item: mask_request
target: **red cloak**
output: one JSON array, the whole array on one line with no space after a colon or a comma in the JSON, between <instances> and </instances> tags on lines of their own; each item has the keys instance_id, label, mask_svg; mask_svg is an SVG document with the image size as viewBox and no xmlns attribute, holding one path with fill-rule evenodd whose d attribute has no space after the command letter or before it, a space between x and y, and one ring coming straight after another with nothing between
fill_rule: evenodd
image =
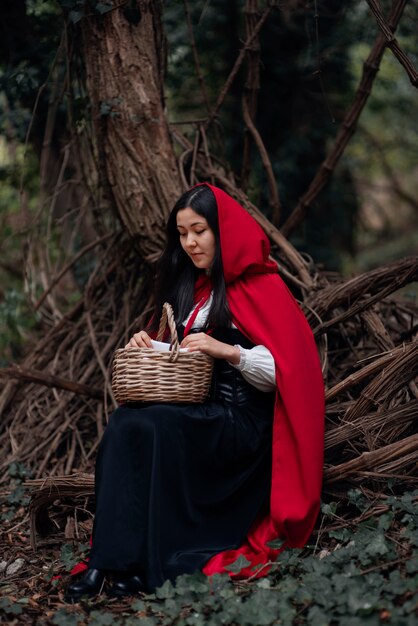
<instances>
[{"instance_id":1,"label":"red cloak","mask_svg":"<svg viewBox=\"0 0 418 626\"><path fill-rule=\"evenodd\" d=\"M268 561L275 561L279 553L286 547L303 547L312 531L319 511L323 462L324 404L324 384L316 345L310 328L297 302L278 274L276 264L269 259L270 245L267 237L253 218L232 198L220 189L208 184L215 196L218 208L221 252L226 286L227 299L233 322L242 333L255 344L267 346L275 359L277 388L274 414L272 444L272 476L269 512L255 521L243 545L237 549L221 552L210 559L202 571L208 575L223 571L242 554L250 563L237 574L230 574L236 578L265 575L269 570ZM266 544L279 537L285 541L280 549L273 549Z\"/></svg>"},{"instance_id":2,"label":"red cloak","mask_svg":"<svg viewBox=\"0 0 418 626\"><path fill-rule=\"evenodd\" d=\"M272 475L269 514L258 516L251 528L243 545L237 549L221 552L210 559L202 570L207 575L222 572L242 554L250 563L237 574L229 573L234 578L258 577L267 574L269 562L274 561L285 547L302 547L310 536L319 511L323 460L324 402L324 386L318 354L311 330L298 304L278 274L276 264L269 259L270 245L268 239L258 224L236 201L220 189L208 184L215 196L218 208L221 250L228 302L233 321L237 328L255 344L267 346L275 359L277 388L274 413L272 447ZM207 280L199 280L195 301L208 294L210 287ZM279 550L271 548L267 543L279 537L285 541ZM88 565L78 564L71 573L75 574L85 569Z\"/></svg>"}]
</instances>

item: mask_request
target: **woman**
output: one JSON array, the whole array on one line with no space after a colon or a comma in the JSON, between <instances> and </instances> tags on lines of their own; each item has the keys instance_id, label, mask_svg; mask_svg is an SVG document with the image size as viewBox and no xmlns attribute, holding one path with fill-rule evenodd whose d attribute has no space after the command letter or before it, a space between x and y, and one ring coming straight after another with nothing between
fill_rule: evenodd
<instances>
[{"instance_id":1,"label":"woman","mask_svg":"<svg viewBox=\"0 0 418 626\"><path fill-rule=\"evenodd\" d=\"M111 417L99 449L96 467L96 512L89 568L81 581L68 586L67 598L73 601L99 592L108 573L113 575L112 594L122 596L142 590L149 591L180 574L202 569L207 575L223 571L242 554L246 566L236 575L242 577L266 574L270 560L275 560L285 546L303 547L310 535L318 513L322 471L324 400L322 375L313 335L298 305L278 275L276 264L269 259L269 242L259 226L238 203L220 189L205 183L192 188L178 200L169 218L167 228L167 245L159 264L154 314L147 330L134 334L128 346L151 347L150 338L155 334L164 300L172 303L183 348L205 352L216 359L209 398L200 405L168 404L129 404L118 408ZM267 544L278 537L284 539L280 550Z\"/></svg>"}]
</instances>

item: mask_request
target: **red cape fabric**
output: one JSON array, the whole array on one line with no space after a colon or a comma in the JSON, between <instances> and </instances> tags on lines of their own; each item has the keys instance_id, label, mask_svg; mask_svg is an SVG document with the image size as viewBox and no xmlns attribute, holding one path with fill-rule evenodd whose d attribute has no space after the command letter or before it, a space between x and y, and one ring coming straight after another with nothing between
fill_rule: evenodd
<instances>
[{"instance_id":1,"label":"red cape fabric","mask_svg":"<svg viewBox=\"0 0 418 626\"><path fill-rule=\"evenodd\" d=\"M275 359L277 388L274 415L272 445L272 474L269 513L259 515L249 532L244 543L238 549L221 552L210 559L203 569L204 574L210 575L227 571L234 578L260 577L268 573L269 565L285 547L302 547L307 541L313 529L319 510L323 466L324 386L318 354L311 330L296 300L278 275L276 264L269 259L270 245L266 235L252 217L233 199L219 188L208 185L214 194L218 205L221 250L228 302L233 322L242 333L255 344L267 346ZM210 282L203 274L196 284L195 303L210 292ZM250 563L236 574L224 569L235 562L241 555ZM266 544L280 537L284 542L280 549L272 549Z\"/></svg>"},{"instance_id":2,"label":"red cape fabric","mask_svg":"<svg viewBox=\"0 0 418 626\"><path fill-rule=\"evenodd\" d=\"M208 184L215 196L218 208L221 250L228 302L233 322L241 332L256 345L264 345L269 349L275 359L277 388L274 415L272 445L272 478L269 513L259 516L253 525L243 545L236 549L219 553L210 559L203 570L206 575L222 572L242 554L250 563L237 574L229 573L236 578L257 577L266 574L269 568L268 563L275 560L284 547L303 547L312 532L319 511L323 463L324 412L324 384L316 345L310 328L297 302L278 274L276 264L269 259L270 245L268 239L258 224L234 199L220 189ZM278 537L284 541L280 549L272 549L267 544Z\"/></svg>"}]
</instances>

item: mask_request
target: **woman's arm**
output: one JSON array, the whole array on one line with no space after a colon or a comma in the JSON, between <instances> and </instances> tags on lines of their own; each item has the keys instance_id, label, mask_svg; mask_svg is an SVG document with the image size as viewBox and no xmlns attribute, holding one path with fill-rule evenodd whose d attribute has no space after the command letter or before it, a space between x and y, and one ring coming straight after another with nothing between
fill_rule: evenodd
<instances>
[{"instance_id":1,"label":"woman's arm","mask_svg":"<svg viewBox=\"0 0 418 626\"><path fill-rule=\"evenodd\" d=\"M216 358L228 360L231 364L239 364L241 357L239 346L234 346L221 342L206 334L201 332L202 333L192 333L186 336L183 340L180 347L185 348L192 352L195 351L200 351L213 357Z\"/></svg>"},{"instance_id":2,"label":"woman's arm","mask_svg":"<svg viewBox=\"0 0 418 626\"><path fill-rule=\"evenodd\" d=\"M233 346L219 341L204 333L193 333L184 338L181 344L181 348L187 348L191 351L199 350L215 358L220 358L226 360L241 372L245 380L263 392L269 392L275 390L276 385L275 376L275 365L273 357L268 349L264 346L260 345L250 349L245 349L237 345Z\"/></svg>"},{"instance_id":3,"label":"woman's arm","mask_svg":"<svg viewBox=\"0 0 418 626\"><path fill-rule=\"evenodd\" d=\"M269 392L275 390L276 386L275 373L275 364L273 356L264 345L258 345L251 349L245 349L240 346L237 346L240 352L240 358L239 363L229 362L241 372L245 380L263 392Z\"/></svg>"}]
</instances>

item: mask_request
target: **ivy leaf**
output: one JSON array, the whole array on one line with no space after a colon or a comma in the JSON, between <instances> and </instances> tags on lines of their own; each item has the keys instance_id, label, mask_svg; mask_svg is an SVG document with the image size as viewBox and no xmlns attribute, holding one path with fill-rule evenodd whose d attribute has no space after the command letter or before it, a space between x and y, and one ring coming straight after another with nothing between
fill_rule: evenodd
<instances>
[{"instance_id":1,"label":"ivy leaf","mask_svg":"<svg viewBox=\"0 0 418 626\"><path fill-rule=\"evenodd\" d=\"M113 8L113 2L110 0L110 2L98 2L95 6L96 10L102 15L112 10Z\"/></svg>"},{"instance_id":2,"label":"ivy leaf","mask_svg":"<svg viewBox=\"0 0 418 626\"><path fill-rule=\"evenodd\" d=\"M187 618L185 623L189 626L206 626L208 622L207 621L207 616L203 614L195 612Z\"/></svg>"},{"instance_id":3,"label":"ivy leaf","mask_svg":"<svg viewBox=\"0 0 418 626\"><path fill-rule=\"evenodd\" d=\"M394 519L394 513L390 511L380 516L378 523L378 528L384 530L388 530L391 526L392 523Z\"/></svg>"},{"instance_id":4,"label":"ivy leaf","mask_svg":"<svg viewBox=\"0 0 418 626\"><path fill-rule=\"evenodd\" d=\"M270 581L268 578L264 578L258 581L257 581L256 585L258 588L265 589L270 589L271 585Z\"/></svg>"},{"instance_id":5,"label":"ivy leaf","mask_svg":"<svg viewBox=\"0 0 418 626\"><path fill-rule=\"evenodd\" d=\"M157 623L153 618L149 617L129 617L123 622L123 626L156 626Z\"/></svg>"},{"instance_id":6,"label":"ivy leaf","mask_svg":"<svg viewBox=\"0 0 418 626\"><path fill-rule=\"evenodd\" d=\"M174 588L172 584L169 580L166 580L162 586L156 589L156 597L160 599L165 599L172 598L175 596L175 592Z\"/></svg>"},{"instance_id":7,"label":"ivy leaf","mask_svg":"<svg viewBox=\"0 0 418 626\"><path fill-rule=\"evenodd\" d=\"M341 528L343 529L338 529L333 531L329 531L329 537L334 538L344 543L350 540L352 534L349 529L345 528Z\"/></svg>"},{"instance_id":8,"label":"ivy leaf","mask_svg":"<svg viewBox=\"0 0 418 626\"><path fill-rule=\"evenodd\" d=\"M83 17L84 13L83 11L77 11L73 10L69 12L69 20L74 24L78 23Z\"/></svg>"},{"instance_id":9,"label":"ivy leaf","mask_svg":"<svg viewBox=\"0 0 418 626\"><path fill-rule=\"evenodd\" d=\"M84 618L82 614L76 613L71 613L64 609L59 609L54 615L50 622L56 626L77 626Z\"/></svg>"},{"instance_id":10,"label":"ivy leaf","mask_svg":"<svg viewBox=\"0 0 418 626\"><path fill-rule=\"evenodd\" d=\"M273 549L280 549L283 545L285 542L285 540L278 537L266 543L267 546Z\"/></svg>"},{"instance_id":11,"label":"ivy leaf","mask_svg":"<svg viewBox=\"0 0 418 626\"><path fill-rule=\"evenodd\" d=\"M371 539L368 543L366 547L367 553L371 556L379 556L387 554L389 552L389 548L386 541L385 537L383 533L375 532Z\"/></svg>"},{"instance_id":12,"label":"ivy leaf","mask_svg":"<svg viewBox=\"0 0 418 626\"><path fill-rule=\"evenodd\" d=\"M403 510L413 515L417 515L417 507L415 502L413 502L413 496L411 493L407 493L400 498L400 503Z\"/></svg>"},{"instance_id":13,"label":"ivy leaf","mask_svg":"<svg viewBox=\"0 0 418 626\"><path fill-rule=\"evenodd\" d=\"M331 617L326 615L326 614L320 607L314 606L310 608L307 618L308 618L308 623L312 626L329 626L331 622Z\"/></svg>"},{"instance_id":14,"label":"ivy leaf","mask_svg":"<svg viewBox=\"0 0 418 626\"><path fill-rule=\"evenodd\" d=\"M367 507L368 502L367 501L367 500L363 494L359 489L352 489L347 492L348 500L357 507L360 511L364 511Z\"/></svg>"},{"instance_id":15,"label":"ivy leaf","mask_svg":"<svg viewBox=\"0 0 418 626\"><path fill-rule=\"evenodd\" d=\"M93 626L116 626L120 622L115 620L114 614L107 612L103 613L99 611L91 611L89 618L89 623Z\"/></svg>"},{"instance_id":16,"label":"ivy leaf","mask_svg":"<svg viewBox=\"0 0 418 626\"><path fill-rule=\"evenodd\" d=\"M245 556L241 555L233 562L233 563L225 567L224 569L233 573L236 574L240 573L243 569L250 565L251 563Z\"/></svg>"},{"instance_id":17,"label":"ivy leaf","mask_svg":"<svg viewBox=\"0 0 418 626\"><path fill-rule=\"evenodd\" d=\"M356 592L349 591L347 601L347 605L351 614L356 615L360 615L364 616L370 614L374 609L378 607L378 603L379 601L378 597L373 597L369 589L367 594L358 593L358 589Z\"/></svg>"},{"instance_id":18,"label":"ivy leaf","mask_svg":"<svg viewBox=\"0 0 418 626\"><path fill-rule=\"evenodd\" d=\"M335 516L336 511L339 503L333 502L329 503L323 503L321 506L321 511L324 516Z\"/></svg>"},{"instance_id":19,"label":"ivy leaf","mask_svg":"<svg viewBox=\"0 0 418 626\"><path fill-rule=\"evenodd\" d=\"M16 478L24 479L30 476L30 472L22 463L18 462L13 462L9 465L8 469L8 473L11 477Z\"/></svg>"},{"instance_id":20,"label":"ivy leaf","mask_svg":"<svg viewBox=\"0 0 418 626\"><path fill-rule=\"evenodd\" d=\"M418 572L418 556L415 556L406 562L406 571L411 574L416 573Z\"/></svg>"},{"instance_id":21,"label":"ivy leaf","mask_svg":"<svg viewBox=\"0 0 418 626\"><path fill-rule=\"evenodd\" d=\"M13 602L8 598L3 598L1 599L0 600L0 610L2 610L6 613L12 615L20 615L23 611L23 610L22 606L18 604Z\"/></svg>"},{"instance_id":22,"label":"ivy leaf","mask_svg":"<svg viewBox=\"0 0 418 626\"><path fill-rule=\"evenodd\" d=\"M199 595L203 595L208 593L210 589L210 584L207 576L201 572L198 571L194 573L182 575L177 577L175 586L176 594L184 596L190 594L191 591Z\"/></svg>"},{"instance_id":23,"label":"ivy leaf","mask_svg":"<svg viewBox=\"0 0 418 626\"><path fill-rule=\"evenodd\" d=\"M136 599L131 605L131 608L135 611L144 612L146 611L146 607L145 603L141 600L140 599Z\"/></svg>"},{"instance_id":24,"label":"ivy leaf","mask_svg":"<svg viewBox=\"0 0 418 626\"><path fill-rule=\"evenodd\" d=\"M125 621L123 622L123 626L156 626L157 623L153 618L149 617L130 617Z\"/></svg>"},{"instance_id":25,"label":"ivy leaf","mask_svg":"<svg viewBox=\"0 0 418 626\"><path fill-rule=\"evenodd\" d=\"M61 546L60 554L60 558L65 567L67 571L71 569L75 564L77 560L74 555L73 548L70 543L66 543Z\"/></svg>"}]
</instances>

